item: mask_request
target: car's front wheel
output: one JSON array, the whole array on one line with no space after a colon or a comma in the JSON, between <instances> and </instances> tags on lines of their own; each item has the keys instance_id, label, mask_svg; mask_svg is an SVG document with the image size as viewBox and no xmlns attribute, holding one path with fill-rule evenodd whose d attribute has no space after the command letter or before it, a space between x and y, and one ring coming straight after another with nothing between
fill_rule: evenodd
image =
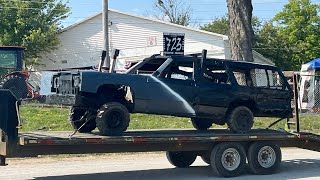
<instances>
[{"instance_id":1,"label":"car's front wheel","mask_svg":"<svg viewBox=\"0 0 320 180\"><path fill-rule=\"evenodd\" d=\"M102 135L120 135L125 131L126 131L129 125L130 119L130 115L128 109L123 105L117 102L111 102L103 105L98 111L96 122L97 127Z\"/></svg>"}]
</instances>

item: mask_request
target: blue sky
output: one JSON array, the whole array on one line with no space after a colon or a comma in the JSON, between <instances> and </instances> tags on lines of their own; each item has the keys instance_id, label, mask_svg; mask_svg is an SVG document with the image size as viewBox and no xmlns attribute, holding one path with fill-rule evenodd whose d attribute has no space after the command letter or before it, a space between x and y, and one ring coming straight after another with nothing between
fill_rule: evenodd
<instances>
[{"instance_id":1,"label":"blue sky","mask_svg":"<svg viewBox=\"0 0 320 180\"><path fill-rule=\"evenodd\" d=\"M198 23L202 24L207 23L215 17L220 17L226 14L227 11L226 0L182 0L191 6L193 10L193 17L192 22ZM69 0L69 6L72 8L70 17L63 22L63 26L67 26L96 13L101 12L102 8L102 0ZM125 12L142 16L147 16L151 14L154 10L153 4L154 0L109 0L109 8L112 9ZM264 21L270 20L276 13L280 12L288 0L253 0L254 11L253 14L259 18ZM318 2L318 0L313 0L313 2Z\"/></svg>"}]
</instances>

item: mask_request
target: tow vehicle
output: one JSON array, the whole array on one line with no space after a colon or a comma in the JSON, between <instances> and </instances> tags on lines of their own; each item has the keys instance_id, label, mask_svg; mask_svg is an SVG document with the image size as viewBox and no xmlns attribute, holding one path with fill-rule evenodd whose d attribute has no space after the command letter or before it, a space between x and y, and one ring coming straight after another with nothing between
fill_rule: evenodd
<instances>
[{"instance_id":1,"label":"tow vehicle","mask_svg":"<svg viewBox=\"0 0 320 180\"><path fill-rule=\"evenodd\" d=\"M39 87L32 85L28 80L30 76L29 72L25 71L25 63L23 62L23 58L24 48L17 46L0 46L0 89L9 89L14 95L17 99L21 99L32 98L40 97L39 92Z\"/></svg>"},{"instance_id":2,"label":"tow vehicle","mask_svg":"<svg viewBox=\"0 0 320 180\"><path fill-rule=\"evenodd\" d=\"M13 157L27 157L40 155L59 154L70 154L128 152L137 152L166 151L167 158L171 164L179 168L187 168L194 162L197 156L201 156L203 160L211 166L214 173L224 177L233 177L241 175L247 166L252 174L271 174L277 172L281 162L281 151L280 147L296 147L316 151L320 151L320 136L315 134L300 131L299 118L298 113L296 113L296 122L287 121L288 125L291 129L294 122L295 127L294 131L290 131L265 129L253 129L245 133L239 134L226 129L212 129L200 132L195 130L175 130L129 131L125 132L120 136L102 136L95 132L88 134L77 134L70 136L72 132L19 132L17 127L21 125L18 109L19 104L9 90L0 90L0 138L0 165L6 165L6 158ZM294 78L294 94L297 95L297 78ZM287 119L280 119L269 126L271 126L279 121ZM296 106L297 104L297 96L294 96ZM298 112L297 105L294 112Z\"/></svg>"}]
</instances>

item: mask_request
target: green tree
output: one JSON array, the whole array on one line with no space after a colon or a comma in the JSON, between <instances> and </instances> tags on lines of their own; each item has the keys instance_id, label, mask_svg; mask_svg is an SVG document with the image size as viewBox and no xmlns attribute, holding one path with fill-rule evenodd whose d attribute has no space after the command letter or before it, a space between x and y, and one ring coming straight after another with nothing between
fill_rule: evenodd
<instances>
[{"instance_id":1,"label":"green tree","mask_svg":"<svg viewBox=\"0 0 320 180\"><path fill-rule=\"evenodd\" d=\"M290 60L292 57L293 51L288 42L286 36L280 35L278 32L277 27L276 27L271 23L273 22L268 22L263 25L263 26L261 30L257 33L256 34L256 42L253 49L274 62L276 66L284 70L291 70L294 65Z\"/></svg>"},{"instance_id":2,"label":"green tree","mask_svg":"<svg viewBox=\"0 0 320 180\"><path fill-rule=\"evenodd\" d=\"M274 17L272 22L275 26L275 30L277 31L276 36L282 39L283 41L282 49L287 49L286 52L289 53L280 60L292 65L290 69L299 70L301 65L315 58L320 57L320 4L312 4L310 0L289 0L289 3L285 5L283 10ZM268 47L273 47L273 43L269 44L264 45ZM275 59L278 57L274 57L274 61Z\"/></svg>"},{"instance_id":3,"label":"green tree","mask_svg":"<svg viewBox=\"0 0 320 180\"><path fill-rule=\"evenodd\" d=\"M225 35L229 35L229 21L227 15L222 17L217 17L213 20L207 24L200 26L200 29L203 30L211 32Z\"/></svg>"},{"instance_id":4,"label":"green tree","mask_svg":"<svg viewBox=\"0 0 320 180\"><path fill-rule=\"evenodd\" d=\"M11 46L22 46L26 48L25 59L27 64L38 64L40 52L49 52L59 44L59 40L57 35L59 30L62 28L61 21L69 15L70 9L62 0L34 0L30 1L10 0L0 0L0 45Z\"/></svg>"},{"instance_id":5,"label":"green tree","mask_svg":"<svg viewBox=\"0 0 320 180\"><path fill-rule=\"evenodd\" d=\"M203 30L211 32L225 35L229 36L230 32L229 31L230 29L229 24L229 20L227 15L226 15L222 17L217 17L213 20L207 24L200 26L200 29ZM255 34L259 32L261 28L262 24L258 17L254 16L252 18L252 27L254 31Z\"/></svg>"}]
</instances>

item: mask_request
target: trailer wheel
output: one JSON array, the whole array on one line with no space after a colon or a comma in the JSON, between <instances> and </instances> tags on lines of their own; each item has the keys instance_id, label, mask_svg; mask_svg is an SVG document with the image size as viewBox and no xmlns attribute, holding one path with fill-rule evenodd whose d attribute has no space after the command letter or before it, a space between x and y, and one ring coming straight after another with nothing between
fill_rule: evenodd
<instances>
[{"instance_id":1,"label":"trailer wheel","mask_svg":"<svg viewBox=\"0 0 320 180\"><path fill-rule=\"evenodd\" d=\"M206 154L201 155L201 159L207 164L210 164L210 153L206 153Z\"/></svg>"},{"instance_id":2,"label":"trailer wheel","mask_svg":"<svg viewBox=\"0 0 320 180\"><path fill-rule=\"evenodd\" d=\"M280 165L282 157L280 147L276 144L268 142L255 142L249 147L248 154L248 159L249 169L253 174L257 174L261 175L266 174L270 174L275 173L278 169Z\"/></svg>"},{"instance_id":3,"label":"trailer wheel","mask_svg":"<svg viewBox=\"0 0 320 180\"><path fill-rule=\"evenodd\" d=\"M211 166L215 175L226 177L234 177L238 176L244 171L246 164L246 155L244 147L241 144L237 143L222 143L217 145L216 145L211 152L210 163Z\"/></svg>"},{"instance_id":4,"label":"trailer wheel","mask_svg":"<svg viewBox=\"0 0 320 180\"><path fill-rule=\"evenodd\" d=\"M206 130L212 126L212 121L211 121L207 119L191 118L192 124L195 129L200 130Z\"/></svg>"},{"instance_id":5,"label":"trailer wheel","mask_svg":"<svg viewBox=\"0 0 320 180\"><path fill-rule=\"evenodd\" d=\"M196 154L193 152L182 151L179 151L175 152L167 152L166 155L167 158L170 163L174 166L180 168L186 168L188 167L196 160L197 154Z\"/></svg>"},{"instance_id":6,"label":"trailer wheel","mask_svg":"<svg viewBox=\"0 0 320 180\"><path fill-rule=\"evenodd\" d=\"M79 132L82 133L86 133L90 132L96 128L96 124L95 120L96 116L96 111L88 112L88 109L83 107L72 107L70 111L70 113L69 120L74 129L79 129ZM82 125L87 121L88 121L83 127Z\"/></svg>"},{"instance_id":7,"label":"trailer wheel","mask_svg":"<svg viewBox=\"0 0 320 180\"><path fill-rule=\"evenodd\" d=\"M249 131L253 126L254 118L253 114L249 108L244 106L239 106L233 109L228 117L227 124L231 131L238 133L245 133Z\"/></svg>"},{"instance_id":8,"label":"trailer wheel","mask_svg":"<svg viewBox=\"0 0 320 180\"><path fill-rule=\"evenodd\" d=\"M99 130L102 135L120 135L125 131L126 131L129 125L130 120L130 116L129 112L127 108L121 104L116 102L113 102L105 104L98 110L97 118L96 119L96 123Z\"/></svg>"},{"instance_id":9,"label":"trailer wheel","mask_svg":"<svg viewBox=\"0 0 320 180\"><path fill-rule=\"evenodd\" d=\"M14 96L15 96L17 100L24 99L26 99L28 96L28 90L25 77L14 74L16 75L9 75L2 80L1 84L0 89L7 89L11 91Z\"/></svg>"}]
</instances>

